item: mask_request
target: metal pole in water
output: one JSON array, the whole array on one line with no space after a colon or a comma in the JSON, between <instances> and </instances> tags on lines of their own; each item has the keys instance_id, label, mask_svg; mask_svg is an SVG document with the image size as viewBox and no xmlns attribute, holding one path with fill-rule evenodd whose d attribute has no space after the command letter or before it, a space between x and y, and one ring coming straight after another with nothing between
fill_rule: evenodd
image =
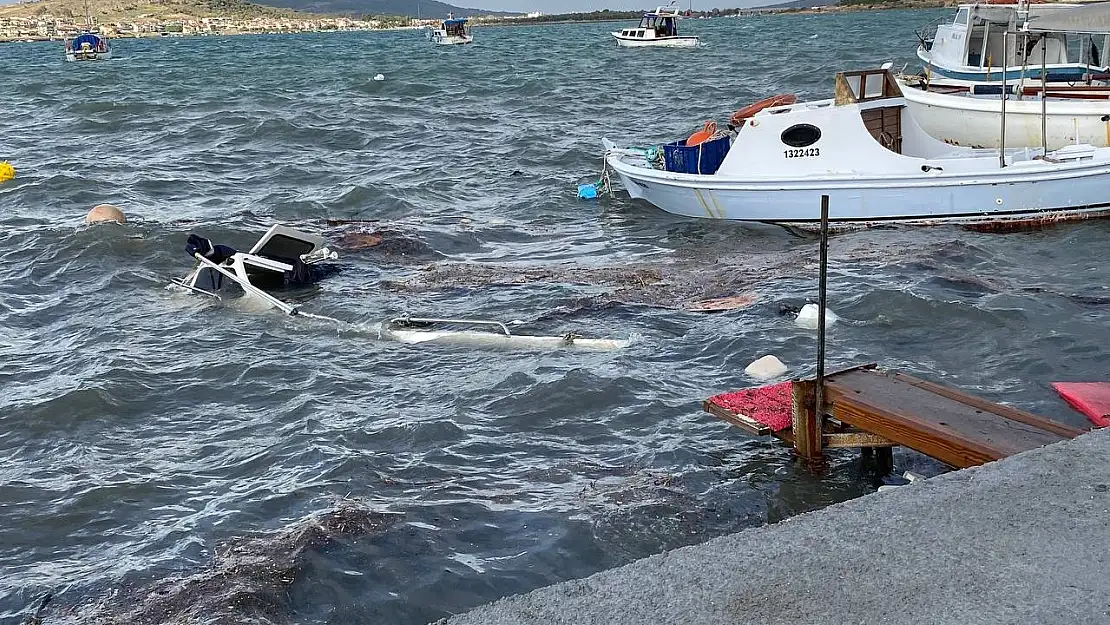
<instances>
[{"instance_id":1,"label":"metal pole in water","mask_svg":"<svg viewBox=\"0 0 1110 625\"><path fill-rule=\"evenodd\" d=\"M1009 34L1008 29L1004 32L1003 39L1004 49L1002 75L1001 125L1000 136L1000 168L1006 167L1005 158L1005 140L1006 118L1007 82L1008 52L1008 36Z\"/></svg>"},{"instance_id":2,"label":"metal pole in water","mask_svg":"<svg viewBox=\"0 0 1110 625\"><path fill-rule=\"evenodd\" d=\"M829 195L821 195L820 261L819 266L819 286L818 325L817 329L818 337L817 364L814 418L817 424L816 436L821 437L821 423L823 419L823 409L825 354L825 333L827 270L829 199Z\"/></svg>"},{"instance_id":3,"label":"metal pole in water","mask_svg":"<svg viewBox=\"0 0 1110 625\"><path fill-rule=\"evenodd\" d=\"M1042 131L1042 144L1045 156L1047 154L1047 140L1046 117L1047 78L1046 65L1047 36L1042 34L1042 71L1041 75L1042 89L1041 95Z\"/></svg>"}]
</instances>

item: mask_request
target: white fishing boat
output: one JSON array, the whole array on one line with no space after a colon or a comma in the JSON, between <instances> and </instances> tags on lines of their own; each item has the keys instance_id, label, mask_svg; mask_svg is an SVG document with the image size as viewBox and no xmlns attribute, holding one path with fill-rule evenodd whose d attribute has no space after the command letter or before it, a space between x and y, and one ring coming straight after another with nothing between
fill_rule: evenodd
<instances>
[{"instance_id":1,"label":"white fishing boat","mask_svg":"<svg viewBox=\"0 0 1110 625\"><path fill-rule=\"evenodd\" d=\"M986 150L949 145L928 135L916 122L895 79L888 69L837 73L834 99L765 108L740 122L735 138L723 134L692 146L682 143L663 145L661 160L657 150L619 149L606 140L606 168L616 173L628 193L671 213L688 216L805 226L818 220L821 195L830 196L830 220L863 226L884 223L1016 223L1082 219L1110 214L1110 149L1077 144L1046 153L1038 148Z\"/></svg>"},{"instance_id":2,"label":"white fishing boat","mask_svg":"<svg viewBox=\"0 0 1110 625\"><path fill-rule=\"evenodd\" d=\"M1010 146L1044 146L1051 150L1078 143L1103 147L1110 146L1110 86L1095 84L1064 84L1050 81L1051 72L1045 72L1042 79L1021 78L1022 71L995 75L998 80L1005 79L1006 139ZM999 82L973 84L928 76L899 77L908 106L919 125L929 134L948 143L974 147L995 148L1000 147L1003 85ZM1068 33L1073 40L1105 41L1110 27L1110 3L1100 3L1056 12L1027 20L1019 33L997 33L1010 49L1014 40L1035 46L1041 40L1050 40L1062 33ZM1036 59L1035 69L1040 70L1046 58ZM1098 56L1097 47L1091 54Z\"/></svg>"},{"instance_id":3,"label":"white fishing boat","mask_svg":"<svg viewBox=\"0 0 1110 625\"><path fill-rule=\"evenodd\" d=\"M65 55L66 61L72 62L79 61L107 60L111 58L111 52L107 38L102 35L93 32L93 26L87 0L84 1L85 16L85 26L83 31L71 39L67 38L64 42Z\"/></svg>"},{"instance_id":4,"label":"white fishing boat","mask_svg":"<svg viewBox=\"0 0 1110 625\"><path fill-rule=\"evenodd\" d=\"M330 316L305 311L301 305L291 304L277 297L281 291L309 287L336 270L329 262L337 259L337 254L329 249L322 237L302 232L276 223L245 253L228 246L216 244L195 234L189 236L185 251L197 264L184 278L172 280L172 287L222 300L226 297L244 297L267 308L275 308L291 316L304 317L341 326L358 327ZM568 348L598 351L621 349L629 345L628 340L586 338L573 333L551 336L515 333L504 323L495 321L405 316L391 319L375 326L377 338L411 344L445 343L516 349L549 349Z\"/></svg>"},{"instance_id":5,"label":"white fishing boat","mask_svg":"<svg viewBox=\"0 0 1110 625\"><path fill-rule=\"evenodd\" d=\"M1101 148L1110 144L1110 93L1106 88L1064 87L1050 88L1045 106L1045 127L1042 129L1042 105L1039 86L1026 83L1006 89L1011 94L1006 104L1006 140L1010 146L1041 146L1043 129L1050 150L1084 142ZM911 113L919 125L930 135L952 145L986 148L1000 147L1001 87L997 85L943 89L916 79L898 78Z\"/></svg>"},{"instance_id":6,"label":"white fishing boat","mask_svg":"<svg viewBox=\"0 0 1110 625\"><path fill-rule=\"evenodd\" d=\"M1076 83L1110 79L1110 70L1107 66L1107 53L1110 48L1110 37L1068 37L1066 32L1057 32L1024 45L1024 40L1004 37L1005 33L1020 30L1030 20L1057 14L1081 6L1076 4L1053 3L1049 4L1020 1L1016 3L988 3L960 4L952 22L938 25L932 38L922 37L917 53L928 75L971 83L996 82L1001 80L1004 69L1011 81L1021 77L1040 80L1044 60L1047 82Z\"/></svg>"},{"instance_id":7,"label":"white fishing boat","mask_svg":"<svg viewBox=\"0 0 1110 625\"><path fill-rule=\"evenodd\" d=\"M438 45L452 45L469 44L473 42L473 37L470 29L467 25L468 21L466 18L454 18L453 14L449 14L449 18L443 21L440 28L428 31L428 38Z\"/></svg>"},{"instance_id":8,"label":"white fishing boat","mask_svg":"<svg viewBox=\"0 0 1110 625\"><path fill-rule=\"evenodd\" d=\"M648 12L644 14L638 26L611 33L621 47L693 47L698 45L700 39L695 36L678 36L677 23L680 16L678 8L673 1L668 7L659 7L653 12Z\"/></svg>"}]
</instances>

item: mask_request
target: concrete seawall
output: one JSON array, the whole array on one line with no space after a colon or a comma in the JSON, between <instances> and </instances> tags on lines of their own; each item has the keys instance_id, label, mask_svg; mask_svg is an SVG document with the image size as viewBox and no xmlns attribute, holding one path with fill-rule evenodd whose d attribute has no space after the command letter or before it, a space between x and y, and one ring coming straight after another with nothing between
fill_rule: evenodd
<instances>
[{"instance_id":1,"label":"concrete seawall","mask_svg":"<svg viewBox=\"0 0 1110 625\"><path fill-rule=\"evenodd\" d=\"M1110 429L1106 429L980 467L946 474L887 493L878 493L787 520L643 559L626 566L496 602L441 622L450 625L624 625L719 625L736 623L809 625L940 624L949 625L1027 624L1110 625Z\"/></svg>"}]
</instances>

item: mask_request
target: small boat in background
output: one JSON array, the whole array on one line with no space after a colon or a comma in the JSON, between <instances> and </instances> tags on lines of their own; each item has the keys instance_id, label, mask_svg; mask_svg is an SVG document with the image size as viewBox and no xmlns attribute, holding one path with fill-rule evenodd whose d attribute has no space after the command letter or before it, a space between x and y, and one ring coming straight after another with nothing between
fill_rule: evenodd
<instances>
[{"instance_id":1,"label":"small boat in background","mask_svg":"<svg viewBox=\"0 0 1110 625\"><path fill-rule=\"evenodd\" d=\"M439 45L450 45L469 44L473 42L473 38L470 29L467 25L468 21L466 18L454 18L453 14L449 14L449 18L442 22L441 28L432 30L428 33L428 38L435 43Z\"/></svg>"},{"instance_id":2,"label":"small boat in background","mask_svg":"<svg viewBox=\"0 0 1110 625\"><path fill-rule=\"evenodd\" d=\"M665 145L660 149L620 149L605 140L605 167L616 174L631 197L645 200L666 211L685 216L770 223L805 228L818 222L822 195L830 197L830 220L848 226L862 227L890 223L930 225L948 223L985 225L984 229L1016 228L1110 216L1110 148L1073 144L1052 152L1030 147L990 150L953 146L931 137L917 124L892 73L886 68L836 74L835 99L767 107L744 118L734 114L731 126L740 126L733 140L727 132L691 146L689 141Z\"/></svg>"},{"instance_id":3,"label":"small boat in background","mask_svg":"<svg viewBox=\"0 0 1110 625\"><path fill-rule=\"evenodd\" d=\"M92 23L87 0L84 1L85 16L85 29L74 38L65 40L65 59L70 62L79 61L106 60L111 58L111 53L107 38L99 34L92 32Z\"/></svg>"},{"instance_id":4,"label":"small boat in background","mask_svg":"<svg viewBox=\"0 0 1110 625\"><path fill-rule=\"evenodd\" d=\"M659 7L653 12L645 13L637 27L611 33L621 47L695 47L700 43L697 36L679 36L677 32L677 21L681 14L673 1L668 7Z\"/></svg>"}]
</instances>

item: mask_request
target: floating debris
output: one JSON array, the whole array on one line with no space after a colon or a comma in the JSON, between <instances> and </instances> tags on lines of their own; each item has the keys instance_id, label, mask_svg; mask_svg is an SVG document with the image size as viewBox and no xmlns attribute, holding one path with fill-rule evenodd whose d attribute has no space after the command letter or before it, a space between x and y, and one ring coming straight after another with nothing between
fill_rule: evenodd
<instances>
[{"instance_id":1,"label":"floating debris","mask_svg":"<svg viewBox=\"0 0 1110 625\"><path fill-rule=\"evenodd\" d=\"M70 610L60 616L59 621L103 625L149 625L169 623L204 623L216 625L238 625L245 623L284 625L295 622L289 588L299 580L320 554L347 540L381 533L398 520L402 515L378 512L355 500L344 500L335 507L322 513L310 516L283 530L267 535L236 540L218 549L209 568L186 577L163 580L146 587L112 594L89 605Z\"/></svg>"},{"instance_id":2,"label":"floating debris","mask_svg":"<svg viewBox=\"0 0 1110 625\"><path fill-rule=\"evenodd\" d=\"M819 305L810 303L804 305L799 312L795 320L795 324L799 327L815 331L818 327ZM839 316L831 310L826 307L825 314L825 329L834 324L839 320Z\"/></svg>"},{"instance_id":3,"label":"floating debris","mask_svg":"<svg viewBox=\"0 0 1110 625\"><path fill-rule=\"evenodd\" d=\"M785 364L773 355L765 355L748 365L744 370L745 374L758 380L769 380L785 374L788 370Z\"/></svg>"}]
</instances>

